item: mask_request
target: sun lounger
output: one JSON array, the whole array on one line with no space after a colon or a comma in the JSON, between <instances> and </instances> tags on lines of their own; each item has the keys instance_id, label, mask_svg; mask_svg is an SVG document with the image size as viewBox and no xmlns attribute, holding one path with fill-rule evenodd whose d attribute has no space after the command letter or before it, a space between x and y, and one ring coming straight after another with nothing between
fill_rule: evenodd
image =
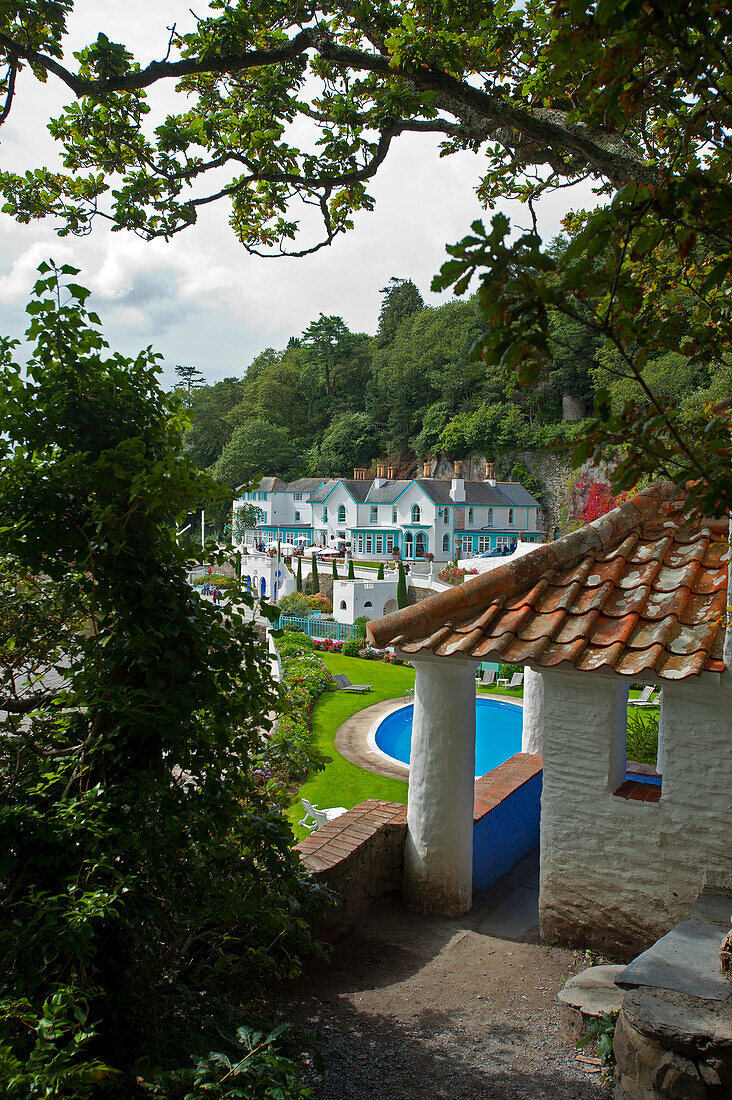
<instances>
[{"instance_id":1,"label":"sun lounger","mask_svg":"<svg viewBox=\"0 0 732 1100\"><path fill-rule=\"evenodd\" d=\"M656 685L648 685L643 690L638 698L634 699L629 699L629 705L642 708L654 707L660 705L660 689L654 697L653 693L657 691Z\"/></svg>"},{"instance_id":2,"label":"sun lounger","mask_svg":"<svg viewBox=\"0 0 732 1100\"><path fill-rule=\"evenodd\" d=\"M524 676L524 672L514 673L510 681L506 678L502 678L498 680L498 684L509 689L521 687L523 683Z\"/></svg>"},{"instance_id":3,"label":"sun lounger","mask_svg":"<svg viewBox=\"0 0 732 1100\"><path fill-rule=\"evenodd\" d=\"M344 674L338 674L333 677L335 683L340 690L360 693L364 693L370 691L373 685L355 685L351 683L348 677Z\"/></svg>"}]
</instances>

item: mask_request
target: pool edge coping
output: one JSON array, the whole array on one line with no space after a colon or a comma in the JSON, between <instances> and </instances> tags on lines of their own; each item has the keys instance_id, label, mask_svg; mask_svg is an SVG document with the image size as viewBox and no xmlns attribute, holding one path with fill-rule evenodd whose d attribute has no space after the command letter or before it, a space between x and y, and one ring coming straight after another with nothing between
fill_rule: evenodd
<instances>
[{"instance_id":1,"label":"pool edge coping","mask_svg":"<svg viewBox=\"0 0 732 1100\"><path fill-rule=\"evenodd\" d=\"M363 769L386 777L408 782L410 771L409 766L383 752L376 744L375 735L379 725L388 715L413 704L413 699L408 701L400 696L374 704L357 712L345 721L336 732L333 746L348 761ZM476 700L492 698L523 709L523 700L484 692L476 693Z\"/></svg>"}]
</instances>

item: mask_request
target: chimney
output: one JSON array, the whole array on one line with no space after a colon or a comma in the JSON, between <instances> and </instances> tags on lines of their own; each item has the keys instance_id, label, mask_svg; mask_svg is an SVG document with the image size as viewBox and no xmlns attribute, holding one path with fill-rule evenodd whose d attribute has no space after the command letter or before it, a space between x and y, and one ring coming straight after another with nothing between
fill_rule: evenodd
<instances>
[{"instance_id":1,"label":"chimney","mask_svg":"<svg viewBox=\"0 0 732 1100\"><path fill-rule=\"evenodd\" d=\"M394 480L396 473L396 469L394 465L389 465L387 469L387 476L388 480Z\"/></svg>"},{"instance_id":2,"label":"chimney","mask_svg":"<svg viewBox=\"0 0 732 1100\"><path fill-rule=\"evenodd\" d=\"M431 478L431 465L430 461L424 461L423 463L422 478Z\"/></svg>"},{"instance_id":3,"label":"chimney","mask_svg":"<svg viewBox=\"0 0 732 1100\"><path fill-rule=\"evenodd\" d=\"M354 468L353 471L353 480L360 480L361 476L361 472L360 468Z\"/></svg>"},{"instance_id":4,"label":"chimney","mask_svg":"<svg viewBox=\"0 0 732 1100\"><path fill-rule=\"evenodd\" d=\"M462 477L462 461L456 460L454 464L454 478L458 478L458 479Z\"/></svg>"},{"instance_id":5,"label":"chimney","mask_svg":"<svg viewBox=\"0 0 732 1100\"><path fill-rule=\"evenodd\" d=\"M486 478L490 485L494 487L496 484L495 467L494 463L490 462L492 463L487 463L486 472Z\"/></svg>"},{"instance_id":6,"label":"chimney","mask_svg":"<svg viewBox=\"0 0 732 1100\"><path fill-rule=\"evenodd\" d=\"M454 477L451 482L450 497L456 503L464 503L466 498L465 491L465 485L464 480L460 477ZM459 472L459 464L456 463L456 472Z\"/></svg>"},{"instance_id":7,"label":"chimney","mask_svg":"<svg viewBox=\"0 0 732 1100\"><path fill-rule=\"evenodd\" d=\"M385 464L379 463L376 470L376 477L379 479L384 479L386 475L385 474Z\"/></svg>"}]
</instances>

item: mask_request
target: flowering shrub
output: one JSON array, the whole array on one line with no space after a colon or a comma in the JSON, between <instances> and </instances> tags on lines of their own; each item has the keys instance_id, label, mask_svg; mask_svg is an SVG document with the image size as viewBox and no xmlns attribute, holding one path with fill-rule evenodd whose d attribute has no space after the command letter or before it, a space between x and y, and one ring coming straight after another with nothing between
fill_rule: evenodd
<instances>
[{"instance_id":1,"label":"flowering shrub","mask_svg":"<svg viewBox=\"0 0 732 1100\"><path fill-rule=\"evenodd\" d=\"M455 585L462 584L467 575L477 575L477 570L472 569L458 568L454 563L450 563L438 573L438 579L444 583Z\"/></svg>"},{"instance_id":2,"label":"flowering shrub","mask_svg":"<svg viewBox=\"0 0 732 1100\"><path fill-rule=\"evenodd\" d=\"M282 662L282 698L279 716L271 733L269 747L269 764L284 781L292 781L305 775L308 771L323 766L312 749L311 711L315 702L332 678L315 649L312 638L294 632L285 632L277 642Z\"/></svg>"},{"instance_id":3,"label":"flowering shrub","mask_svg":"<svg viewBox=\"0 0 732 1100\"><path fill-rule=\"evenodd\" d=\"M331 600L322 593L306 596L308 606L312 610L318 610L329 615L332 612L333 608Z\"/></svg>"},{"instance_id":4,"label":"flowering shrub","mask_svg":"<svg viewBox=\"0 0 732 1100\"><path fill-rule=\"evenodd\" d=\"M343 641L327 638L312 638L311 640L316 649L328 652L341 652L344 643Z\"/></svg>"}]
</instances>

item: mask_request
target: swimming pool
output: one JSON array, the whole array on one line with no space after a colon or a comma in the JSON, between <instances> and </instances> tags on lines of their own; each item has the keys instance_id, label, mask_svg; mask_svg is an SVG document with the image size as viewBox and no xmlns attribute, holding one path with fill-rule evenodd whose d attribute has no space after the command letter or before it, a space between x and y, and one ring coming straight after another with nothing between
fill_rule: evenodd
<instances>
[{"instance_id":1,"label":"swimming pool","mask_svg":"<svg viewBox=\"0 0 732 1100\"><path fill-rule=\"evenodd\" d=\"M476 756L475 771L476 777L484 775L513 755L521 751L523 710L520 704L492 698L476 698ZM410 757L413 710L413 703L399 707L384 717L372 731L371 741L374 747L383 755L409 765Z\"/></svg>"}]
</instances>

